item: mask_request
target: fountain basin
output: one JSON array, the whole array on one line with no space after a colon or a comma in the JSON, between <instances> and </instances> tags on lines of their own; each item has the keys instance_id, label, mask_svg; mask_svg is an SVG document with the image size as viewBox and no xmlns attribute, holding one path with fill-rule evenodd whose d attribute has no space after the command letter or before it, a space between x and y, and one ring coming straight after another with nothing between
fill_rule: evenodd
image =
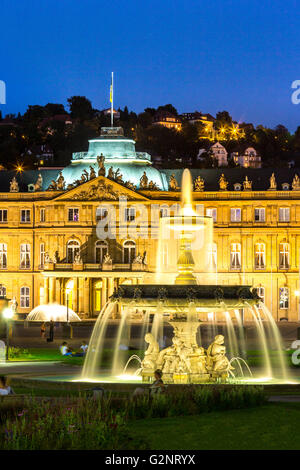
<instances>
[{"instance_id":1,"label":"fountain basin","mask_svg":"<svg viewBox=\"0 0 300 470\"><path fill-rule=\"evenodd\" d=\"M181 312L187 312L191 305L197 308L197 312L211 310L216 311L220 310L245 308L247 306L257 305L260 299L255 288L251 290L251 286L244 286L240 285L236 286L198 285L187 286L187 285L150 284L148 285L123 285L118 288L111 297L112 301L117 301L124 305L135 304L142 307L154 307L161 306L162 310L179 307Z\"/></svg>"}]
</instances>

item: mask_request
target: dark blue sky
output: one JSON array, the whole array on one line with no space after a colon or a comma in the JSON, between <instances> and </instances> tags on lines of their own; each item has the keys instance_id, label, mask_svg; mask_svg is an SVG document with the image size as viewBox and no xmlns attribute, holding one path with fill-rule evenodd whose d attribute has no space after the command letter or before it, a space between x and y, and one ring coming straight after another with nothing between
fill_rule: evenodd
<instances>
[{"instance_id":1,"label":"dark blue sky","mask_svg":"<svg viewBox=\"0 0 300 470\"><path fill-rule=\"evenodd\" d=\"M49 102L65 102L71 95L84 95L91 99L93 106L100 109L109 106L109 93L110 71L115 71L115 107L127 105L138 112L149 106L171 103L181 112L197 110L213 113L225 109L233 115L234 119L274 126L281 122L293 131L300 123L300 105L291 104L291 82L300 78L299 58L300 32L299 2L288 0L126 0L1 0L0 78L7 83L7 105L0 105L1 113L24 112L28 104L45 104Z\"/></svg>"}]
</instances>

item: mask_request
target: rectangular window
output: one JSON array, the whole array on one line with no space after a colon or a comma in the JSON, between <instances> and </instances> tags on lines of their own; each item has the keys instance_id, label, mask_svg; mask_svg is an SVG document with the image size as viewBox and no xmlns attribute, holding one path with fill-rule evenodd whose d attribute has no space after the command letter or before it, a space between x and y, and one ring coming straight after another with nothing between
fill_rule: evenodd
<instances>
[{"instance_id":1,"label":"rectangular window","mask_svg":"<svg viewBox=\"0 0 300 470\"><path fill-rule=\"evenodd\" d=\"M7 268L7 244L1 243L0 246L0 268L3 269Z\"/></svg>"},{"instance_id":2,"label":"rectangular window","mask_svg":"<svg viewBox=\"0 0 300 470\"><path fill-rule=\"evenodd\" d=\"M30 267L30 245L28 244L21 244L20 249L20 268L23 269L29 269Z\"/></svg>"},{"instance_id":3,"label":"rectangular window","mask_svg":"<svg viewBox=\"0 0 300 470\"><path fill-rule=\"evenodd\" d=\"M1 210L0 211L0 222L5 223L7 222L7 210L5 209Z\"/></svg>"},{"instance_id":4,"label":"rectangular window","mask_svg":"<svg viewBox=\"0 0 300 470\"><path fill-rule=\"evenodd\" d=\"M136 216L136 211L134 207L130 207L125 209L125 220L128 222L134 221Z\"/></svg>"},{"instance_id":5,"label":"rectangular window","mask_svg":"<svg viewBox=\"0 0 300 470\"><path fill-rule=\"evenodd\" d=\"M255 246L255 269L264 269L265 267L265 244L263 243L257 243Z\"/></svg>"},{"instance_id":6,"label":"rectangular window","mask_svg":"<svg viewBox=\"0 0 300 470\"><path fill-rule=\"evenodd\" d=\"M239 208L231 208L231 222L241 222L241 209Z\"/></svg>"},{"instance_id":7,"label":"rectangular window","mask_svg":"<svg viewBox=\"0 0 300 470\"><path fill-rule=\"evenodd\" d=\"M261 300L259 300L263 303L265 303L265 288L261 286L259 287L257 287L257 293Z\"/></svg>"},{"instance_id":8,"label":"rectangular window","mask_svg":"<svg viewBox=\"0 0 300 470\"><path fill-rule=\"evenodd\" d=\"M20 294L20 304L21 308L29 308L30 306L30 291L29 287L21 287Z\"/></svg>"},{"instance_id":9,"label":"rectangular window","mask_svg":"<svg viewBox=\"0 0 300 470\"><path fill-rule=\"evenodd\" d=\"M68 211L68 221L73 222L78 222L79 220L79 209L77 208L69 208Z\"/></svg>"},{"instance_id":10,"label":"rectangular window","mask_svg":"<svg viewBox=\"0 0 300 470\"><path fill-rule=\"evenodd\" d=\"M43 267L45 262L45 245L46 244L42 243L40 245L40 266Z\"/></svg>"},{"instance_id":11,"label":"rectangular window","mask_svg":"<svg viewBox=\"0 0 300 470\"><path fill-rule=\"evenodd\" d=\"M231 254L230 263L231 269L240 269L241 267L241 245L238 243L233 243L231 246L231 251L230 256Z\"/></svg>"},{"instance_id":12,"label":"rectangular window","mask_svg":"<svg viewBox=\"0 0 300 470\"><path fill-rule=\"evenodd\" d=\"M255 208L255 222L265 222L265 208Z\"/></svg>"},{"instance_id":13,"label":"rectangular window","mask_svg":"<svg viewBox=\"0 0 300 470\"><path fill-rule=\"evenodd\" d=\"M30 221L30 210L21 210L21 223L29 223Z\"/></svg>"},{"instance_id":14,"label":"rectangular window","mask_svg":"<svg viewBox=\"0 0 300 470\"><path fill-rule=\"evenodd\" d=\"M290 220L290 208L286 207L283 207L279 208L279 221L282 222L289 222Z\"/></svg>"},{"instance_id":15,"label":"rectangular window","mask_svg":"<svg viewBox=\"0 0 300 470\"><path fill-rule=\"evenodd\" d=\"M288 309L289 307L289 289L286 287L284 287L279 289L279 308L282 309Z\"/></svg>"},{"instance_id":16,"label":"rectangular window","mask_svg":"<svg viewBox=\"0 0 300 470\"><path fill-rule=\"evenodd\" d=\"M290 257L289 250L289 244L287 243L281 243L279 246L279 268L282 269L289 269L289 260L290 262L289 255Z\"/></svg>"},{"instance_id":17,"label":"rectangular window","mask_svg":"<svg viewBox=\"0 0 300 470\"><path fill-rule=\"evenodd\" d=\"M40 209L40 222L45 222L45 208L41 208L43 209Z\"/></svg>"},{"instance_id":18,"label":"rectangular window","mask_svg":"<svg viewBox=\"0 0 300 470\"><path fill-rule=\"evenodd\" d=\"M217 220L217 209L215 208L207 208L206 211L206 216L211 217L212 217L214 224Z\"/></svg>"},{"instance_id":19,"label":"rectangular window","mask_svg":"<svg viewBox=\"0 0 300 470\"><path fill-rule=\"evenodd\" d=\"M96 210L96 221L100 221L106 218L108 214L108 209L103 207L98 207Z\"/></svg>"}]
</instances>

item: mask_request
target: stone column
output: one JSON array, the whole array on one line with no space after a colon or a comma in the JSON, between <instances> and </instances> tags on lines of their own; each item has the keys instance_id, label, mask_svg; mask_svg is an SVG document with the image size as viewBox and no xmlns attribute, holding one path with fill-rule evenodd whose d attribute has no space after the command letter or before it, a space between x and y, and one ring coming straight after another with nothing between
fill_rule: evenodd
<instances>
[{"instance_id":1,"label":"stone column","mask_svg":"<svg viewBox=\"0 0 300 470\"><path fill-rule=\"evenodd\" d=\"M84 290L83 299L83 309L85 314L90 315L90 285L92 285L92 283L89 278L85 278L87 279L84 279L84 285L83 292Z\"/></svg>"},{"instance_id":2,"label":"stone column","mask_svg":"<svg viewBox=\"0 0 300 470\"><path fill-rule=\"evenodd\" d=\"M49 302L49 279L48 277L44 277L44 294L43 303L46 304Z\"/></svg>"},{"instance_id":3,"label":"stone column","mask_svg":"<svg viewBox=\"0 0 300 470\"><path fill-rule=\"evenodd\" d=\"M80 314L83 314L84 312L84 278L82 277L81 276L78 280L78 310Z\"/></svg>"},{"instance_id":4,"label":"stone column","mask_svg":"<svg viewBox=\"0 0 300 470\"><path fill-rule=\"evenodd\" d=\"M102 290L101 294L102 296L101 303L102 303L101 307L103 308L104 306L107 301L107 278L102 278Z\"/></svg>"},{"instance_id":5,"label":"stone column","mask_svg":"<svg viewBox=\"0 0 300 470\"><path fill-rule=\"evenodd\" d=\"M55 301L55 284L56 278L52 276L49 279L49 302L52 303Z\"/></svg>"},{"instance_id":6,"label":"stone column","mask_svg":"<svg viewBox=\"0 0 300 470\"><path fill-rule=\"evenodd\" d=\"M108 298L113 294L114 290L114 279L115 278L111 277L109 278L108 279Z\"/></svg>"},{"instance_id":7,"label":"stone column","mask_svg":"<svg viewBox=\"0 0 300 470\"><path fill-rule=\"evenodd\" d=\"M73 310L76 312L74 313L78 313L78 278L76 277L73 278L74 283L73 294Z\"/></svg>"}]
</instances>

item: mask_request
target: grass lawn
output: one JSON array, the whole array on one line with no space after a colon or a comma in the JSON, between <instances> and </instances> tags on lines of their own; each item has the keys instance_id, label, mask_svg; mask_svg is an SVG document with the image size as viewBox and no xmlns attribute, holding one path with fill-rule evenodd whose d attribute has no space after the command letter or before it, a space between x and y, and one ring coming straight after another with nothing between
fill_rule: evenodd
<instances>
[{"instance_id":1,"label":"grass lawn","mask_svg":"<svg viewBox=\"0 0 300 470\"><path fill-rule=\"evenodd\" d=\"M132 435L138 437L142 435L149 444L149 450L200 450L207 449L211 450L224 449L259 449L268 450L283 449L300 450L300 432L299 428L300 416L300 403L277 403L249 409L204 413L200 415L160 419L156 418L132 421L129 425Z\"/></svg>"}]
</instances>

